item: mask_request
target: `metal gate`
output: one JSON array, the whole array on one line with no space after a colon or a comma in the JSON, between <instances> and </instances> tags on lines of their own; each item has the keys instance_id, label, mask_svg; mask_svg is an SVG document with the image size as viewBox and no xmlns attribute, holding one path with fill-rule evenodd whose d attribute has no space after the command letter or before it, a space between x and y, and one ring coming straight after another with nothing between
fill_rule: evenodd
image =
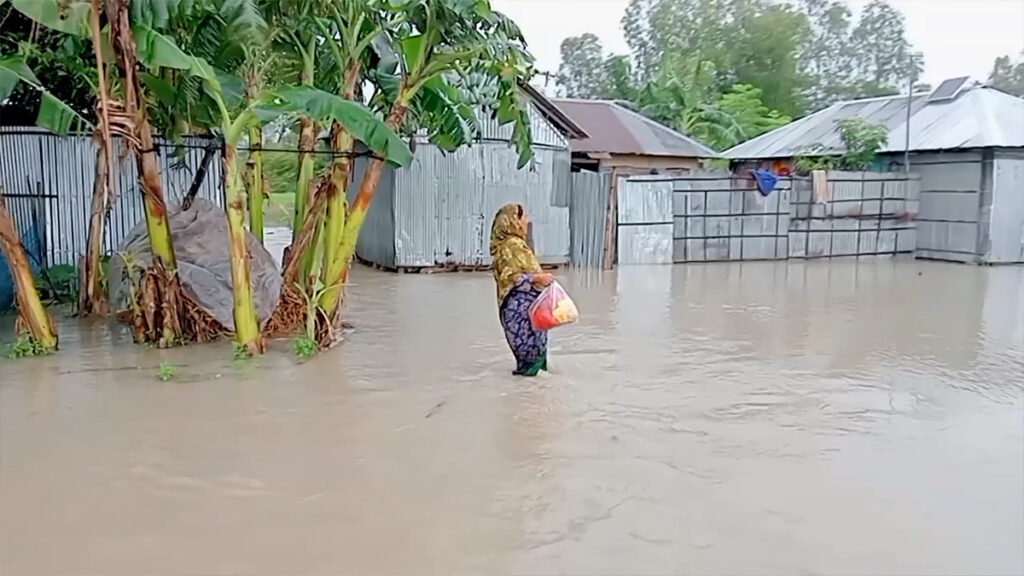
<instances>
[{"instance_id":1,"label":"metal gate","mask_svg":"<svg viewBox=\"0 0 1024 576\"><path fill-rule=\"evenodd\" d=\"M619 264L671 264L673 260L673 180L654 177L632 177L620 179L617 186L617 255Z\"/></svg>"},{"instance_id":2,"label":"metal gate","mask_svg":"<svg viewBox=\"0 0 1024 576\"><path fill-rule=\"evenodd\" d=\"M611 179L609 173L578 172L571 175L569 206L570 248L570 260L573 265L582 267L601 268L603 264L605 248L605 237Z\"/></svg>"}]
</instances>

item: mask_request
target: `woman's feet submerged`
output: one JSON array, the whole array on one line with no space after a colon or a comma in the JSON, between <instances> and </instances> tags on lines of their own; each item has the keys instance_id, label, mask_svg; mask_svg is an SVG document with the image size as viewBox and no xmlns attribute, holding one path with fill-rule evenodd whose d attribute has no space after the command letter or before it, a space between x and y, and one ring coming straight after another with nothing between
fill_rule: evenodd
<instances>
[{"instance_id":1,"label":"woman's feet submerged","mask_svg":"<svg viewBox=\"0 0 1024 576\"><path fill-rule=\"evenodd\" d=\"M548 371L547 358L545 357L538 360L531 365L525 368L517 368L517 370L513 371L513 375L528 377L534 377L538 375L540 371Z\"/></svg>"}]
</instances>

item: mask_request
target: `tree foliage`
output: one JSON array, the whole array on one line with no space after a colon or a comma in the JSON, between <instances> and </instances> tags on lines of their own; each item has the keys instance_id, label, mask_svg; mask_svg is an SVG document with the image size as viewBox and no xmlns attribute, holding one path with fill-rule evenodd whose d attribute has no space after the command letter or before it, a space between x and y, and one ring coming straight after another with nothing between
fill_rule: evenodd
<instances>
[{"instance_id":1,"label":"tree foliage","mask_svg":"<svg viewBox=\"0 0 1024 576\"><path fill-rule=\"evenodd\" d=\"M533 73L532 60L518 26L483 0L109 0L0 0L0 7L30 20L26 41L3 30L4 51L0 52L0 102L9 102L16 87L25 85L41 94L44 111L54 111L58 102L39 82L26 59L44 28L47 40L73 46L82 37L93 51L70 54L84 70L109 53L113 98L100 97L101 103L116 105L118 134L128 135L137 162L155 265L147 272L153 309L162 310L159 326L145 318L136 323L150 340L161 327L160 344L171 344L194 332L181 322L183 293L177 290L174 259L149 118L166 135L209 131L222 137L236 342L246 355L263 351L251 293L244 213L247 193L237 152L244 139L260 142L264 124L283 117L301 117L298 157L310 155L306 181L301 160L296 189L308 193L308 205L296 204L296 220L302 237L284 273L286 287L278 310L288 309L287 292L296 284L324 287L311 317L320 346L337 342L331 332L340 327L339 301L360 232L385 164L404 166L412 162L411 135L422 133L445 151L470 144L480 133L479 118L489 115L511 128L510 144L516 149L520 169L532 161L532 134L523 85ZM332 162L314 187L312 154L317 127L330 127ZM348 167L358 141L373 153L352 203L346 202ZM51 121L54 130L65 130L75 111L65 106L60 124ZM631 72L618 61L608 70L619 82ZM87 77L74 81L89 84L89 109L99 94ZM290 321L276 313L269 323L288 328ZM133 320L141 318L142 302L133 302ZM301 279L293 274L298 262L305 262ZM249 202L250 224L255 221L255 204ZM100 33L102 16L108 32Z\"/></svg>"},{"instance_id":2,"label":"tree foliage","mask_svg":"<svg viewBox=\"0 0 1024 576\"><path fill-rule=\"evenodd\" d=\"M630 53L628 57L604 54L598 39L590 33L564 40L558 79L566 96L592 98L611 93L615 98L632 100L638 108L680 130L695 129L690 133L716 148L762 133L757 124L776 126L781 118L798 117L843 99L896 93L924 65L920 58L912 57L903 16L883 0L871 0L856 19L845 1L836 0L630 0L621 22ZM700 82L684 81L680 67L703 70ZM746 86L743 92L723 99L736 86ZM765 116L759 121L752 121L753 109ZM614 78L610 72L613 60L618 68ZM629 81L622 81L627 70Z\"/></svg>"},{"instance_id":3,"label":"tree foliage","mask_svg":"<svg viewBox=\"0 0 1024 576\"><path fill-rule=\"evenodd\" d=\"M989 85L1000 90L1019 97L1024 97L1024 51L1022 51L1014 61L1008 56L1004 55L995 59L992 70L989 75L988 80Z\"/></svg>"},{"instance_id":4,"label":"tree foliage","mask_svg":"<svg viewBox=\"0 0 1024 576\"><path fill-rule=\"evenodd\" d=\"M739 127L739 138L731 141L712 142L716 148L722 149L731 147L743 141L753 138L789 123L792 119L776 110L771 109L763 103L761 89L748 84L737 84L719 98L715 105L719 110L728 115Z\"/></svg>"},{"instance_id":5,"label":"tree foliage","mask_svg":"<svg viewBox=\"0 0 1024 576\"><path fill-rule=\"evenodd\" d=\"M605 83L604 54L603 47L595 34L586 33L580 36L569 37L563 40L560 47L561 57L561 62L558 73L558 82L562 88L565 96L572 98L596 98L601 91Z\"/></svg>"},{"instance_id":6,"label":"tree foliage","mask_svg":"<svg viewBox=\"0 0 1024 576\"><path fill-rule=\"evenodd\" d=\"M842 169L847 170L867 170L872 166L878 154L888 143L888 128L883 124L873 123L857 117L842 118L837 122L843 147L841 153L837 154L835 150L825 150L821 144L813 145L798 154L795 163L798 171L805 172L816 170Z\"/></svg>"},{"instance_id":7,"label":"tree foliage","mask_svg":"<svg viewBox=\"0 0 1024 576\"><path fill-rule=\"evenodd\" d=\"M21 82L7 94L0 93L0 117L6 125L30 125L36 122L46 92L57 101L64 103L77 115L89 122L95 121L93 87L96 81L96 71L92 60L91 44L88 39L41 26L15 8L15 3L0 1L0 54L8 58L20 57L35 76L45 81L45 91L39 91L39 83ZM45 3L30 5L37 8L46 7Z\"/></svg>"}]
</instances>

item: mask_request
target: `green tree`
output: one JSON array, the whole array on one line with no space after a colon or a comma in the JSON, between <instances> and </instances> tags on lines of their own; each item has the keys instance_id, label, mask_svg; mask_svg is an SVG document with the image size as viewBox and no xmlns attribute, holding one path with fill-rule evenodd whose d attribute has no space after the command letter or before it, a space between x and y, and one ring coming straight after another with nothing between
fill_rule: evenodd
<instances>
[{"instance_id":1,"label":"green tree","mask_svg":"<svg viewBox=\"0 0 1024 576\"><path fill-rule=\"evenodd\" d=\"M988 84L993 87L1013 95L1020 97L1024 97L1024 50L1019 55L1015 62L1008 56L1001 56L996 58L993 64L993 68L988 77Z\"/></svg>"},{"instance_id":2,"label":"green tree","mask_svg":"<svg viewBox=\"0 0 1024 576\"><path fill-rule=\"evenodd\" d=\"M804 46L811 38L811 27L805 14L787 5L768 3L753 2L736 16L736 27L733 32L735 40L726 60L729 70L723 77L736 83L750 85L761 90L763 103L769 108L791 116L801 115L807 110L804 96L809 80L803 72L799 59ZM719 84L718 89L723 91L727 88Z\"/></svg>"},{"instance_id":3,"label":"green tree","mask_svg":"<svg viewBox=\"0 0 1024 576\"><path fill-rule=\"evenodd\" d=\"M558 72L558 83L567 98L598 98L607 84L606 79L605 59L602 46L597 36L591 33L586 33L579 36L565 38L560 45L561 61Z\"/></svg>"},{"instance_id":4,"label":"green tree","mask_svg":"<svg viewBox=\"0 0 1024 576\"><path fill-rule=\"evenodd\" d=\"M153 322L145 334L164 347L179 342L183 333L183 301L167 216L162 181L156 158L153 133L146 105L147 96L141 83L139 60L154 65L159 63L163 51L159 35L154 35L151 28L141 23L133 30L131 18L142 19L147 18L154 6L150 1L141 1L133 7L130 0L104 0L104 12L107 17L107 36L111 58L120 75L118 79L122 96L123 114L119 115L117 125L121 133L128 136L136 162L154 265L146 273L148 278L142 295ZM90 16L100 5L80 0L12 0L13 7L43 26L69 35L89 39L94 52L105 52L107 47L95 45L101 40L91 33ZM136 41L136 34L142 37L140 43Z\"/></svg>"},{"instance_id":5,"label":"green tree","mask_svg":"<svg viewBox=\"0 0 1024 576\"><path fill-rule=\"evenodd\" d=\"M811 33L800 56L801 70L809 79L805 95L810 110L819 110L843 98L850 93L855 74L854 65L855 55L851 40L852 24L852 13L846 4L838 0L802 0L801 7L808 17Z\"/></svg>"},{"instance_id":6,"label":"green tree","mask_svg":"<svg viewBox=\"0 0 1024 576\"><path fill-rule=\"evenodd\" d=\"M624 101L632 101L637 98L638 92L633 79L633 72L629 57L624 55L612 55L605 59L603 65L603 83L598 94L601 99Z\"/></svg>"},{"instance_id":7,"label":"green tree","mask_svg":"<svg viewBox=\"0 0 1024 576\"><path fill-rule=\"evenodd\" d=\"M865 97L898 93L900 86L906 85L908 76L919 73L924 61L916 58L911 65L911 47L906 35L904 16L883 0L873 0L864 9L851 35L852 50L856 56L854 67L857 73L855 95Z\"/></svg>"},{"instance_id":8,"label":"green tree","mask_svg":"<svg viewBox=\"0 0 1024 576\"><path fill-rule=\"evenodd\" d=\"M638 85L643 85L652 80L658 68L663 53L655 41L653 28L651 22L651 12L660 0L630 0L622 19L621 23L627 44L631 50L636 69L636 81Z\"/></svg>"},{"instance_id":9,"label":"green tree","mask_svg":"<svg viewBox=\"0 0 1024 576\"><path fill-rule=\"evenodd\" d=\"M761 100L761 90L750 85L736 85L728 92L722 95L716 103L716 107L731 118L739 127L737 138L725 140L720 139L709 142L716 149L723 150L792 122L791 118L766 106Z\"/></svg>"},{"instance_id":10,"label":"green tree","mask_svg":"<svg viewBox=\"0 0 1024 576\"><path fill-rule=\"evenodd\" d=\"M710 89L715 73L713 64L692 59L677 58L671 65L662 67L656 78L643 87L637 99L638 108L642 114L706 143L725 143L739 141L742 137L741 128L733 118L710 102Z\"/></svg>"},{"instance_id":11,"label":"green tree","mask_svg":"<svg viewBox=\"0 0 1024 576\"><path fill-rule=\"evenodd\" d=\"M768 0L634 0L628 6L623 21L624 30L638 66L637 75L640 87L655 80L663 69L681 56L711 63L714 69L711 91L720 94L736 83L751 84L763 90L765 100L771 106L792 114L803 112L801 94L806 84L799 65L799 57L810 31L805 14L786 5Z\"/></svg>"}]
</instances>

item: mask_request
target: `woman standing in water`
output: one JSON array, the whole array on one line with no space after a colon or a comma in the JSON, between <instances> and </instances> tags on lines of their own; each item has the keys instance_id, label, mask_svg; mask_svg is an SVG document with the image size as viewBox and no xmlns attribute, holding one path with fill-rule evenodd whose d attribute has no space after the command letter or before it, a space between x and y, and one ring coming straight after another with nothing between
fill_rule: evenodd
<instances>
[{"instance_id":1,"label":"woman standing in water","mask_svg":"<svg viewBox=\"0 0 1024 576\"><path fill-rule=\"evenodd\" d=\"M534 330L529 317L529 308L540 293L540 289L551 284L553 276L543 272L532 250L527 243L528 218L522 204L507 204L497 212L492 227L490 248L497 291L500 319L509 345L516 359L517 366L513 374L524 376L536 376L540 370L547 370L547 333Z\"/></svg>"}]
</instances>

